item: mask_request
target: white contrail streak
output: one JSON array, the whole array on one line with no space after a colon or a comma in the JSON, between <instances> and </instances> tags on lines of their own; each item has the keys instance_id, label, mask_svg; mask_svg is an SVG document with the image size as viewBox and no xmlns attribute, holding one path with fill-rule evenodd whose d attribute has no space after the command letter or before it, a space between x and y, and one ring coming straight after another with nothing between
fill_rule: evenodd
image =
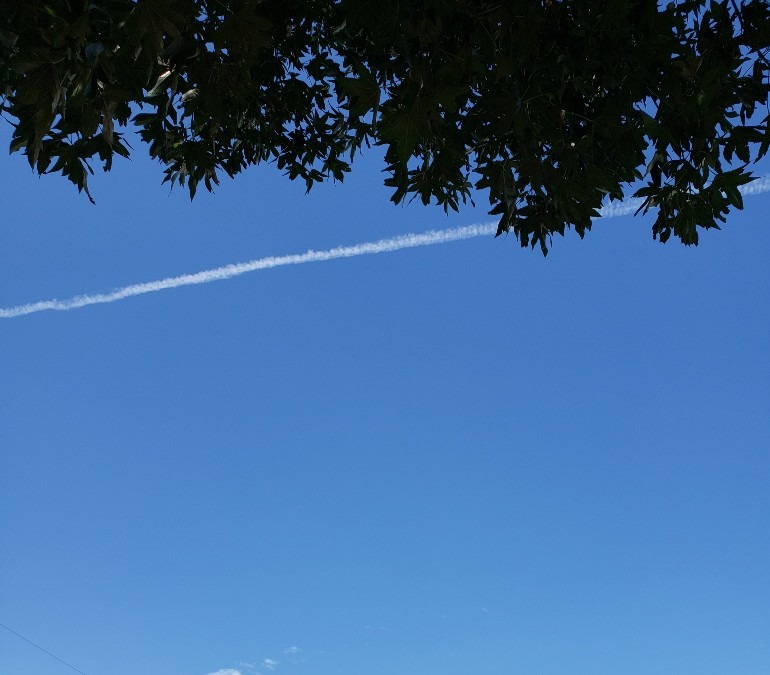
<instances>
[{"instance_id":1,"label":"white contrail streak","mask_svg":"<svg viewBox=\"0 0 770 675\"><path fill-rule=\"evenodd\" d=\"M96 304L110 303L127 298L168 289L228 279L254 271L289 265L296 265L364 255L390 252L402 249L441 244L496 233L496 224L488 223L416 234L408 234L377 241L319 251L312 250L299 254L266 257L242 263L228 265L195 273L127 286L108 293L76 296L65 300L54 299L0 309L0 318L12 318L48 310L66 311Z\"/></svg>"},{"instance_id":2,"label":"white contrail streak","mask_svg":"<svg viewBox=\"0 0 770 675\"><path fill-rule=\"evenodd\" d=\"M310 250L301 254L267 257L169 278L126 286L107 293L82 295L63 300L52 299L0 309L0 318L12 318L48 310L66 311L81 308L89 305L110 303L131 297L178 287L207 283L233 278L250 272L284 266L326 261L335 259L390 252L408 248L441 244L493 234L497 227L493 222L450 229L433 231L417 234L407 234L377 241L319 251ZM638 199L632 199L621 203L605 206L601 211L601 218L611 218L629 214L637 210L643 201ZM765 176L740 189L744 195L753 195L770 191L770 176Z\"/></svg>"},{"instance_id":3,"label":"white contrail streak","mask_svg":"<svg viewBox=\"0 0 770 675\"><path fill-rule=\"evenodd\" d=\"M607 218L623 216L637 211L644 201L642 198L632 198L618 203L608 204L601 209L601 218ZM739 187L739 191L745 196L760 194L770 191L770 176L764 176L747 185Z\"/></svg>"}]
</instances>

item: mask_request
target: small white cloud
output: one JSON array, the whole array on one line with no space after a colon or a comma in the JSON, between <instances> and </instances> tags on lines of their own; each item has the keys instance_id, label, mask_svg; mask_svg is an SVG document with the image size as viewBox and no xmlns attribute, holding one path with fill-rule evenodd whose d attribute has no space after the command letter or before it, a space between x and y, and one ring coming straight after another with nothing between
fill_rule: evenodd
<instances>
[{"instance_id":1,"label":"small white cloud","mask_svg":"<svg viewBox=\"0 0 770 675\"><path fill-rule=\"evenodd\" d=\"M222 669L208 673L207 675L242 675L242 672L239 670L230 668Z\"/></svg>"},{"instance_id":2,"label":"small white cloud","mask_svg":"<svg viewBox=\"0 0 770 675\"><path fill-rule=\"evenodd\" d=\"M296 654L300 652L301 651L299 647L295 646L291 646L284 649L283 653L286 654Z\"/></svg>"},{"instance_id":3,"label":"small white cloud","mask_svg":"<svg viewBox=\"0 0 770 675\"><path fill-rule=\"evenodd\" d=\"M279 662L273 659L269 658L265 658L262 663L263 667L268 669L269 670L275 670L276 666L280 663Z\"/></svg>"}]
</instances>

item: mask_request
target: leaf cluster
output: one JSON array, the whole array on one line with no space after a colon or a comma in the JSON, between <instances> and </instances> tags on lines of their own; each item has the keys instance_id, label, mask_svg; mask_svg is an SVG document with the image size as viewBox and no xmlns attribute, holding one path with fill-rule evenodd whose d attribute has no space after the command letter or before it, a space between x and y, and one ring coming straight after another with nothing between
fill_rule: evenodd
<instances>
[{"instance_id":1,"label":"leaf cluster","mask_svg":"<svg viewBox=\"0 0 770 675\"><path fill-rule=\"evenodd\" d=\"M14 126L11 151L21 150L38 173L60 172L86 193L94 159L109 170L114 154L129 156L124 131L132 125L164 170L164 181L187 186L192 197L201 184L211 191L222 173L232 177L255 163L270 162L308 188L325 179L343 180L359 150L371 144L384 145L387 179L395 202L414 198L454 210L477 189L488 193L491 213L499 217L498 234L512 231L522 244L547 251L553 235L573 227L582 238L604 202L631 194L644 199L642 209L658 212L652 234L664 243L672 234L686 244L697 244L699 228L718 227L731 208L742 208L739 187L752 179L749 167L770 149L768 98L770 94L770 8L765 0L688 0L661 5L650 0L424 0L408 3L390 0L3 0L0 16L0 111Z\"/></svg>"}]
</instances>

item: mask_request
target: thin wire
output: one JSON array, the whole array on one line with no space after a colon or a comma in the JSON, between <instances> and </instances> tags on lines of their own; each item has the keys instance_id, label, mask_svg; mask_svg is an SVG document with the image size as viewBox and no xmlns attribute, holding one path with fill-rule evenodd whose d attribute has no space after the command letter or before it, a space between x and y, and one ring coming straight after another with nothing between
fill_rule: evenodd
<instances>
[{"instance_id":1,"label":"thin wire","mask_svg":"<svg viewBox=\"0 0 770 675\"><path fill-rule=\"evenodd\" d=\"M0 622L0 626L36 648L75 671L83 675L87 675L83 671L72 665L40 646Z\"/></svg>"}]
</instances>

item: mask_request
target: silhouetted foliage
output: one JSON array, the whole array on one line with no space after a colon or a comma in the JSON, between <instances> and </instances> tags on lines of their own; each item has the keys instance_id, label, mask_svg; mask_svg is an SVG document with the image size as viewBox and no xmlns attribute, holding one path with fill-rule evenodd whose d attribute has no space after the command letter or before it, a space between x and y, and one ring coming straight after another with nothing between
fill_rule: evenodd
<instances>
[{"instance_id":1,"label":"silhouetted foliage","mask_svg":"<svg viewBox=\"0 0 770 675\"><path fill-rule=\"evenodd\" d=\"M631 190L659 213L652 234L664 242L673 234L688 245L698 242L698 228L718 227L731 207L742 207L739 186L752 180L748 167L770 148L768 124L770 9L766 0L680 1L663 6L653 0L69 0L0 0L0 79L3 115L14 124L11 151L22 150L37 172L60 172L85 192L93 159L111 167L113 156L130 154L122 130L132 123L164 168L165 181L187 185L192 197L201 183L210 190L222 172L231 177L253 164L271 160L290 177L311 185L328 178L342 180L358 150L369 144L385 145L386 170L395 203L411 196L455 210L477 188L487 191L500 232L513 231L524 246L538 244L545 253L552 234L571 226L583 237L604 198L620 199Z\"/></svg>"}]
</instances>

